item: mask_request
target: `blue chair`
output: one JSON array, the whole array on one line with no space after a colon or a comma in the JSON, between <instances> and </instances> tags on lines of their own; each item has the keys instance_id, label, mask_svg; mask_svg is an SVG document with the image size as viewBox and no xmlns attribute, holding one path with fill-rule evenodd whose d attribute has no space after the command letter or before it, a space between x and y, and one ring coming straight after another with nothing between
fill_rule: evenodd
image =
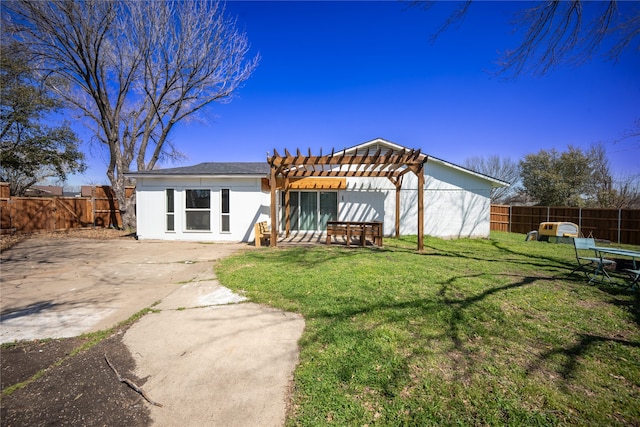
<instances>
[{"instance_id":1,"label":"blue chair","mask_svg":"<svg viewBox=\"0 0 640 427\"><path fill-rule=\"evenodd\" d=\"M637 289L638 283L639 285L640 273L640 269L625 269L625 273L626 271L628 275L629 273L631 283L630 283L629 287L632 289Z\"/></svg>"},{"instance_id":2,"label":"blue chair","mask_svg":"<svg viewBox=\"0 0 640 427\"><path fill-rule=\"evenodd\" d=\"M596 247L594 238L574 238L573 241L578 265L571 273L582 271L589 280L589 283L596 281L602 282L603 280L611 281L611 279L605 268L607 266L615 265L615 261L604 258L602 256L595 248Z\"/></svg>"}]
</instances>

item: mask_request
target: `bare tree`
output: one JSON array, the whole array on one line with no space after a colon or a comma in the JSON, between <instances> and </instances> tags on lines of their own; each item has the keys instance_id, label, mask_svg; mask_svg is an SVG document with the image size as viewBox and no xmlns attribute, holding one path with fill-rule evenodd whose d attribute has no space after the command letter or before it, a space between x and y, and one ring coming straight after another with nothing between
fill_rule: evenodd
<instances>
[{"instance_id":1,"label":"bare tree","mask_svg":"<svg viewBox=\"0 0 640 427\"><path fill-rule=\"evenodd\" d=\"M258 57L247 59L249 46L246 34L237 31L234 21L227 18L223 7L218 2L198 1L111 1L91 0L83 1L61 0L46 2L21 0L2 4L8 10L2 32L27 44L33 56L33 63L48 84L70 105L79 111L91 127L97 141L109 148L107 175L116 194L124 225L133 226L134 215L130 200L125 197L126 176L134 162L138 170L151 170L160 159L180 155L168 138L176 123L196 117L211 103L229 101L240 85L248 79L257 65Z\"/></svg>"},{"instance_id":2,"label":"bare tree","mask_svg":"<svg viewBox=\"0 0 640 427\"><path fill-rule=\"evenodd\" d=\"M613 178L610 171L609 163L607 158L606 151L602 143L598 143L591 146L587 154L590 159L590 164L591 176L587 184L587 188L585 192L585 197L587 197L587 205L606 208L609 207L614 207L615 201L618 195L615 188Z\"/></svg>"},{"instance_id":3,"label":"bare tree","mask_svg":"<svg viewBox=\"0 0 640 427\"><path fill-rule=\"evenodd\" d=\"M472 157L465 160L464 166L469 169L509 183L512 186L508 187L493 188L491 195L491 203L499 204L507 202L515 193L516 190L514 184L516 184L520 177L519 164L509 158L503 158L497 155L492 155L487 157Z\"/></svg>"},{"instance_id":4,"label":"bare tree","mask_svg":"<svg viewBox=\"0 0 640 427\"><path fill-rule=\"evenodd\" d=\"M604 54L609 59L615 60L627 49L639 50L638 38L640 34L640 10L633 1L623 5L623 13L618 1L612 0L595 2L580 0L561 1L560 0L534 2L533 7L524 6L516 16L513 23L516 30L524 34L516 49L505 50L500 60L501 69L498 74L516 76L526 71L535 74L543 74L560 65L568 63L580 64L591 59L605 43L610 46ZM448 19L439 27L432 37L434 41L449 27L461 21L471 8L472 0L466 0L450 14ZM427 10L441 2L416 0L409 3Z\"/></svg>"},{"instance_id":5,"label":"bare tree","mask_svg":"<svg viewBox=\"0 0 640 427\"><path fill-rule=\"evenodd\" d=\"M622 137L614 141L614 144L618 144L624 141L631 141L631 149L640 149L640 118L637 118L631 128L624 131Z\"/></svg>"},{"instance_id":6,"label":"bare tree","mask_svg":"<svg viewBox=\"0 0 640 427\"><path fill-rule=\"evenodd\" d=\"M567 64L580 65L601 54L605 59L616 61L625 51L640 51L640 7L638 2L620 2L615 0L597 1L572 0L568 1L550 0L524 4L514 18L514 28L522 37L514 50L504 50L499 62L500 68L497 73L504 77L516 77L524 73L543 75L559 66ZM599 188L591 187L596 195L592 202L601 206L624 203L619 200L625 193L633 201L634 178L613 182L610 176L603 149L599 147L600 152L590 153L600 159L599 168L595 173ZM427 10L438 4L457 4L446 20L431 37L434 42L445 31L452 26L460 23L472 8L473 0L451 3L428 0L407 0L410 4ZM640 148L640 118L630 128L623 132L622 136L612 143L631 142L633 151Z\"/></svg>"},{"instance_id":7,"label":"bare tree","mask_svg":"<svg viewBox=\"0 0 640 427\"><path fill-rule=\"evenodd\" d=\"M640 209L640 174L619 179L614 183L615 197L610 207L620 209Z\"/></svg>"}]
</instances>

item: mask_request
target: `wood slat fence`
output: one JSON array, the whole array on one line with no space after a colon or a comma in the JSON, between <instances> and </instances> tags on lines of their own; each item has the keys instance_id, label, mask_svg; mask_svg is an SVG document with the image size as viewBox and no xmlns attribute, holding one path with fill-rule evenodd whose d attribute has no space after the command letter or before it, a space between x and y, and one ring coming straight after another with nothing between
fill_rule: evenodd
<instances>
[{"instance_id":1,"label":"wood slat fence","mask_svg":"<svg viewBox=\"0 0 640 427\"><path fill-rule=\"evenodd\" d=\"M90 187L89 195L81 197L4 197L0 198L0 232L5 233L25 233L63 230L88 227L121 227L122 223L115 194L109 186ZM134 193L134 187L126 189L128 198Z\"/></svg>"},{"instance_id":2,"label":"wood slat fence","mask_svg":"<svg viewBox=\"0 0 640 427\"><path fill-rule=\"evenodd\" d=\"M612 242L624 244L640 245L640 209L612 209L565 207L527 206L491 205L491 230L519 233L527 233L533 230L538 230L540 222L571 222L579 225L582 235L608 240Z\"/></svg>"},{"instance_id":3,"label":"wood slat fence","mask_svg":"<svg viewBox=\"0 0 640 427\"><path fill-rule=\"evenodd\" d=\"M1 186L2 193L0 199L0 233L26 233L38 231L53 231L96 226L100 227L123 226L115 196L110 186L96 186L87 191L83 188L84 197L8 197L8 186ZM640 209L614 209L525 206L491 205L491 230L519 233L527 233L538 228L541 222L555 221L572 222L578 225L583 235L625 244L640 245ZM135 191L134 187L127 187L126 193L129 198Z\"/></svg>"}]
</instances>

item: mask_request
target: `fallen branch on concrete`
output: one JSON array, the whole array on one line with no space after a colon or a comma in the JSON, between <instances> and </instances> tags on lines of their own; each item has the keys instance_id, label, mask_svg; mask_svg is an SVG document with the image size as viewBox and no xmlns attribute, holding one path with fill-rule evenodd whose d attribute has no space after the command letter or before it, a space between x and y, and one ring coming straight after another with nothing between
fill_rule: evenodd
<instances>
[{"instance_id":1,"label":"fallen branch on concrete","mask_svg":"<svg viewBox=\"0 0 640 427\"><path fill-rule=\"evenodd\" d=\"M109 366L115 373L119 381L125 383L135 391L143 397L151 404L159 407L163 407L163 405L154 401L148 397L145 391L130 380L122 377L121 376L112 364L105 353L104 356L106 361Z\"/></svg>"}]
</instances>

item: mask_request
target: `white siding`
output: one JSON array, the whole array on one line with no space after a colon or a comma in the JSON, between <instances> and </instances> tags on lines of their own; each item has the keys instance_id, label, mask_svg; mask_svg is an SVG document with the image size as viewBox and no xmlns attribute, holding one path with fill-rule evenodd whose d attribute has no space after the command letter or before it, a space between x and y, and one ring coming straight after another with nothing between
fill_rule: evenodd
<instances>
[{"instance_id":1,"label":"white siding","mask_svg":"<svg viewBox=\"0 0 640 427\"><path fill-rule=\"evenodd\" d=\"M206 179L183 177L169 178L138 178L136 185L137 209L137 233L139 239L184 240L197 241L243 241L248 242L254 239L254 223L269 219L269 194L261 191L260 178L216 178ZM191 231L185 229L185 193L186 189L207 189L211 191L211 231ZM230 189L230 232L224 233L220 231L221 223L221 191L224 187ZM175 192L175 231L166 231L166 188L173 188Z\"/></svg>"},{"instance_id":2,"label":"white siding","mask_svg":"<svg viewBox=\"0 0 640 427\"><path fill-rule=\"evenodd\" d=\"M385 236L392 236L395 232L395 186L386 178L347 178L347 190L344 190L339 193L339 202L338 211L339 219L343 221L384 221L383 232Z\"/></svg>"},{"instance_id":3,"label":"white siding","mask_svg":"<svg viewBox=\"0 0 640 427\"><path fill-rule=\"evenodd\" d=\"M436 162L427 163L424 168L425 178L424 201L424 231L426 235L446 238L469 237L488 237L490 230L490 199L491 187L490 182L472 174L467 174ZM339 192L339 220L359 221L384 220L384 234L390 236L395 234L395 187L387 178L348 178L347 189ZM401 194L401 216L400 231L402 235L417 235L417 177L412 173L408 173L404 176Z\"/></svg>"},{"instance_id":4,"label":"white siding","mask_svg":"<svg viewBox=\"0 0 640 427\"><path fill-rule=\"evenodd\" d=\"M259 178L234 177L210 178L191 178L187 176L176 176L171 178L152 177L138 178L136 187L137 201L137 232L140 239L184 240L201 241L254 241L254 223L261 221L270 221L270 193L261 191L261 182ZM424 217L425 234L445 238L468 237L488 237L490 230L490 203L491 181L475 174L437 160L430 160L425 164ZM391 237L395 232L395 186L386 178L347 178L347 189L338 191L338 219L345 221L384 221L384 234ZM211 231L189 231L185 229L185 193L186 189L207 189L211 191ZM404 175L401 196L401 235L417 235L417 178L412 172ZM227 233L220 232L220 191L223 187L230 189L230 219L231 231ZM175 190L175 231L166 231L166 200L165 191L168 187Z\"/></svg>"}]
</instances>

